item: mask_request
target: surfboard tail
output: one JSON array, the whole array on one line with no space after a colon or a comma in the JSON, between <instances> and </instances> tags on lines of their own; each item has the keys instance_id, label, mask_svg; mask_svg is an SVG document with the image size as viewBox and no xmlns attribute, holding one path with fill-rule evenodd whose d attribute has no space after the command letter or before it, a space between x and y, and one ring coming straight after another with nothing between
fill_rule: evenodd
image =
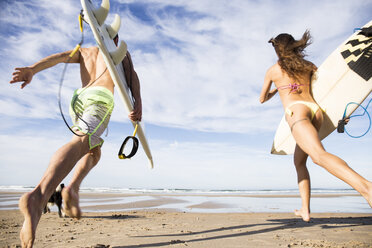
<instances>
[{"instance_id":1,"label":"surfboard tail","mask_svg":"<svg viewBox=\"0 0 372 248\"><path fill-rule=\"evenodd\" d=\"M149 159L149 164L150 162L149 166L152 170L154 168L154 164L152 159Z\"/></svg>"},{"instance_id":2,"label":"surfboard tail","mask_svg":"<svg viewBox=\"0 0 372 248\"><path fill-rule=\"evenodd\" d=\"M138 130L137 128L138 137L141 143L143 149L145 153L148 158L149 162L149 166L152 170L154 167L154 165L152 156L150 148L147 140L145 135L143 127L141 123L138 123ZM134 127L136 124L136 123L132 123Z\"/></svg>"}]
</instances>

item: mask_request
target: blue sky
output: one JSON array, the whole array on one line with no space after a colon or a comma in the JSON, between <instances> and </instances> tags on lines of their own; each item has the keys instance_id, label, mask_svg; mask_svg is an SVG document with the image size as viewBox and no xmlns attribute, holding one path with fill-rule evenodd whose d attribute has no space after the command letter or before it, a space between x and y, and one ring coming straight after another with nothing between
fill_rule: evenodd
<instances>
[{"instance_id":1,"label":"blue sky","mask_svg":"<svg viewBox=\"0 0 372 248\"><path fill-rule=\"evenodd\" d=\"M323 1L193 0L111 0L111 11L106 22L111 23L115 12L123 18L119 36L126 41L131 52L135 68L140 78L143 103L143 119L155 162L155 170L149 170L144 152L140 149L135 157L127 161L117 159L117 152L124 138L133 131L121 102L116 94L116 105L105 141L101 161L88 176L82 186L87 187L230 189L272 189L297 188L297 180L291 156L270 155L272 141L283 112L278 96L262 106L258 100L265 72L276 60L273 48L266 42L272 37L283 32L291 33L298 39L306 29L310 29L315 42L307 49L308 58L319 66L336 47L353 33L354 28L362 26L370 20L372 9L371 1L327 0ZM13 68L30 65L49 54L73 49L80 39L77 18L81 8L79 0L35 0L13 1L7 0L0 3L0 88L0 185L36 185L43 174L54 151L71 138L71 134L62 121L59 113L57 99L58 85L64 65L60 65L37 74L30 85L21 91L19 85L8 85ZM327 150L343 158L359 173L372 181L371 151L372 139L371 133L360 139L352 139L345 135L334 133L323 142ZM309 161L313 188L348 188L348 186ZM66 114L72 91L79 86L79 68L75 65L70 65L64 81L62 96ZM368 127L367 119L353 121L348 127L357 135ZM90 28L85 24L85 47L95 45ZM92 0L97 6L100 1Z\"/></svg>"}]
</instances>

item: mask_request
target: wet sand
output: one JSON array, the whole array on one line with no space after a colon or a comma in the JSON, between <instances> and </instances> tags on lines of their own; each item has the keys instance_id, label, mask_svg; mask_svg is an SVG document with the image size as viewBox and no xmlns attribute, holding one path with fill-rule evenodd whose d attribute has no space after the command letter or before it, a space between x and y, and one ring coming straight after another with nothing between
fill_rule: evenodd
<instances>
[{"instance_id":1,"label":"wet sand","mask_svg":"<svg viewBox=\"0 0 372 248\"><path fill-rule=\"evenodd\" d=\"M36 235L35 247L214 247L218 248L241 247L327 247L331 248L352 247L360 248L372 247L372 211L362 202L360 203L365 212L359 213L312 213L312 220L308 223L304 222L292 213L279 210L246 212L228 212L235 207L228 203L234 200L231 195L227 200L220 196L203 196L151 194L131 194L85 193L80 195L83 212L83 218L78 221L68 218L59 218L56 207L52 207L52 213L44 214L39 224ZM21 192L0 192L0 247L20 247L19 234L23 221L23 217L17 208L17 203ZM262 196L263 198L256 196L235 196L244 200L248 198L253 201L266 200L276 201L280 198L289 201L296 196ZM352 195L345 198L336 195L319 196L323 203L326 198L334 197L332 204L347 203L344 199L354 199Z\"/></svg>"}]
</instances>

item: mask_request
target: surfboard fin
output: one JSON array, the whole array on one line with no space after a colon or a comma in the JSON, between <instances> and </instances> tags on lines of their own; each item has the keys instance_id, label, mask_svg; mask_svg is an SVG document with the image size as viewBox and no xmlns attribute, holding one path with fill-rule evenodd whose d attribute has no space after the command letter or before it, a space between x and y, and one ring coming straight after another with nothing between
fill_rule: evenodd
<instances>
[{"instance_id":1,"label":"surfboard fin","mask_svg":"<svg viewBox=\"0 0 372 248\"><path fill-rule=\"evenodd\" d=\"M114 51L110 52L110 55L115 65L119 64L124 58L126 56L127 50L127 44L123 41L121 41L118 48Z\"/></svg>"},{"instance_id":2,"label":"surfboard fin","mask_svg":"<svg viewBox=\"0 0 372 248\"><path fill-rule=\"evenodd\" d=\"M117 35L121 25L121 20L119 15L117 14L115 14L114 20L111 25L105 25L106 29L109 34L111 39L112 39Z\"/></svg>"},{"instance_id":3,"label":"surfboard fin","mask_svg":"<svg viewBox=\"0 0 372 248\"><path fill-rule=\"evenodd\" d=\"M101 27L104 22L109 12L110 6L109 0L102 0L101 5L100 7L94 10L93 11L93 12L98 24L99 24Z\"/></svg>"}]
</instances>

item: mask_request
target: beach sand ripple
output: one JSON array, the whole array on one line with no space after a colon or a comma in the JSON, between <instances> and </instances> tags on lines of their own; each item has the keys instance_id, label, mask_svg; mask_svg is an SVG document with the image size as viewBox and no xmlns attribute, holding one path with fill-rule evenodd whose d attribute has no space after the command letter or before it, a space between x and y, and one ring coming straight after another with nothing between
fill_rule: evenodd
<instances>
[{"instance_id":1,"label":"beach sand ripple","mask_svg":"<svg viewBox=\"0 0 372 248\"><path fill-rule=\"evenodd\" d=\"M78 221L68 218L59 218L57 213L53 212L42 216L36 235L35 247L90 247L99 248L114 247L118 248L133 247L214 247L218 248L235 247L324 247L335 248L348 247L363 248L372 247L372 217L367 214L339 213L319 213L313 214L313 219L307 224L290 213L194 213L172 212L160 210L142 211L106 212L96 212L84 213L82 219ZM16 247L20 244L19 233L23 220L22 216L18 210L1 210L0 215L0 247Z\"/></svg>"}]
</instances>

